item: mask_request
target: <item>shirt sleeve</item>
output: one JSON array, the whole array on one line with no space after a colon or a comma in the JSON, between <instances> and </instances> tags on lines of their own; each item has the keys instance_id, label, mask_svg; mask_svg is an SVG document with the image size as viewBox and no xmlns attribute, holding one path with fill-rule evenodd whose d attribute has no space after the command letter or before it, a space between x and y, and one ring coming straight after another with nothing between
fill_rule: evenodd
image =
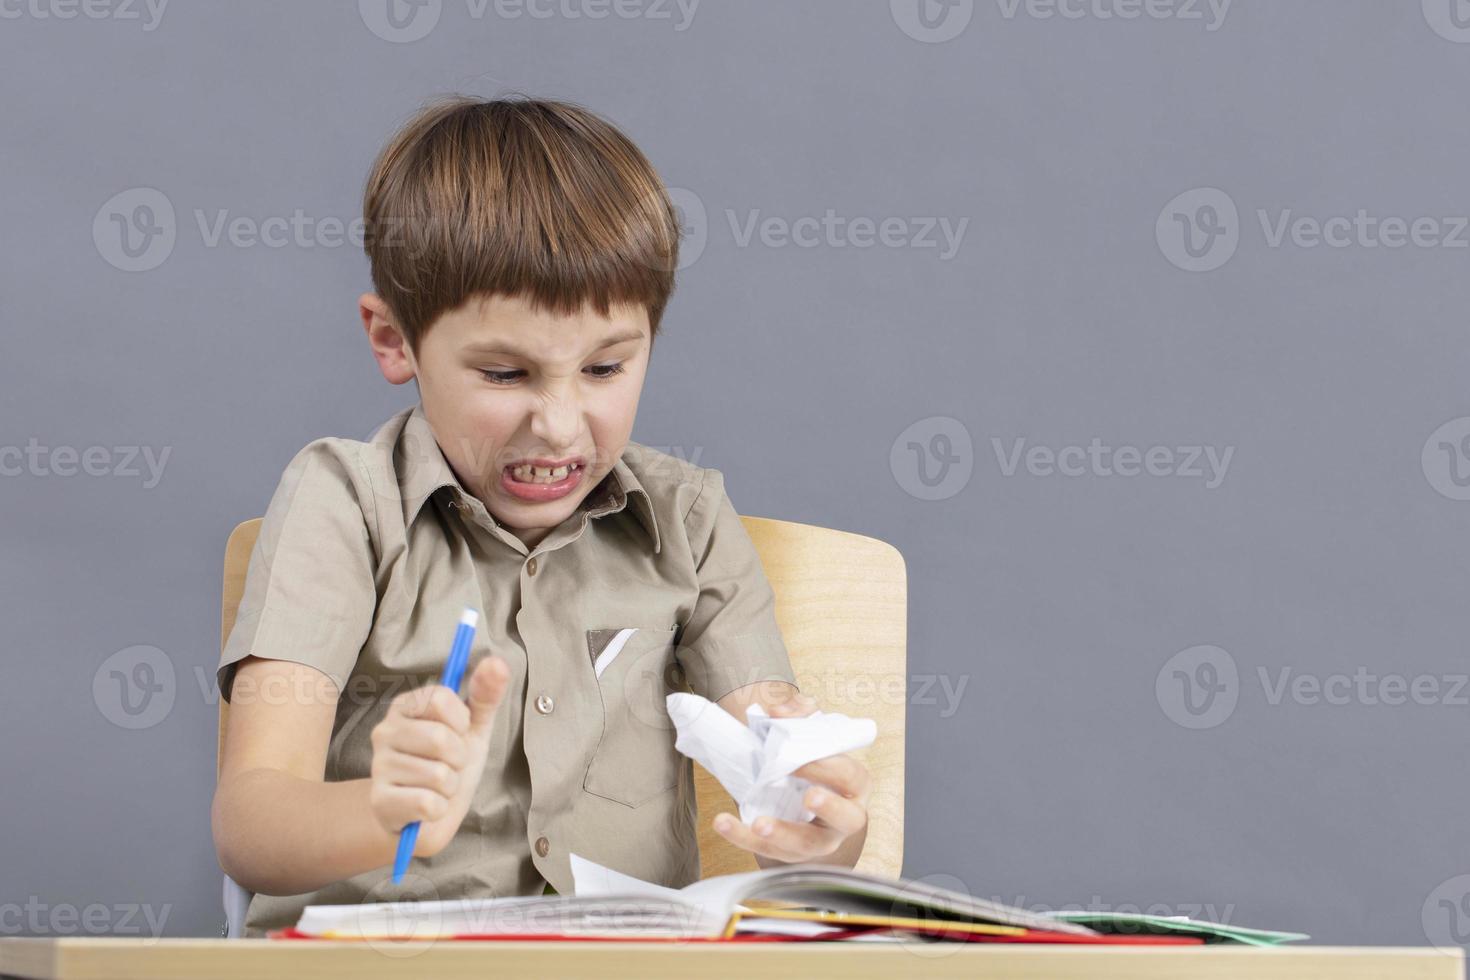
<instances>
[{"instance_id":1,"label":"shirt sleeve","mask_svg":"<svg viewBox=\"0 0 1470 980\"><path fill-rule=\"evenodd\" d=\"M373 552L363 501L373 508L371 489L355 449L344 440L322 439L305 446L286 468L265 514L249 562L245 586L235 622L222 651L217 677L222 698L229 702L236 664L247 656L289 661L313 667L329 676L340 692L345 686L371 630L376 604Z\"/></svg>"},{"instance_id":2,"label":"shirt sleeve","mask_svg":"<svg viewBox=\"0 0 1470 980\"><path fill-rule=\"evenodd\" d=\"M757 551L726 494L722 472L706 468L702 488L685 519L698 573L699 593L693 612L683 625L676 653L692 691L714 701L741 687L770 679L796 684L785 643L775 617L775 595L764 573Z\"/></svg>"}]
</instances>

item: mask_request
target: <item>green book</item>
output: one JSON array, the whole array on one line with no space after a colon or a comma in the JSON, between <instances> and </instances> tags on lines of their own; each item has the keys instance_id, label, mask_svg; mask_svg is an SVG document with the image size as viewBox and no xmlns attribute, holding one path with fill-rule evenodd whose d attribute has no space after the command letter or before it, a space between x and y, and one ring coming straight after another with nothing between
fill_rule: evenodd
<instances>
[{"instance_id":1,"label":"green book","mask_svg":"<svg viewBox=\"0 0 1470 980\"><path fill-rule=\"evenodd\" d=\"M1193 919L1185 916L1163 916L1138 913L1079 911L1056 911L1047 914L1062 920L1087 926L1103 934L1119 934L1192 935L1201 937L1207 943L1233 943L1266 947L1310 939L1307 934L1257 929Z\"/></svg>"}]
</instances>

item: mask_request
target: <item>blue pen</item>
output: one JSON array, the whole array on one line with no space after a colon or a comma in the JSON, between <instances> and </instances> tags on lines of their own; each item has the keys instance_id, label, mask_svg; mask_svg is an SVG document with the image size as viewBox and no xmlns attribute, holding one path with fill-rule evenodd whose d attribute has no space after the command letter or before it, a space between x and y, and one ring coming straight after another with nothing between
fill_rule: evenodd
<instances>
[{"instance_id":1,"label":"blue pen","mask_svg":"<svg viewBox=\"0 0 1470 980\"><path fill-rule=\"evenodd\" d=\"M440 683L458 693L459 688L476 628L478 617L477 611L466 607L459 621L448 660L444 668ZM416 845L420 824L418 820L408 824L402 829L393 868L393 884L400 884L408 869Z\"/></svg>"}]
</instances>

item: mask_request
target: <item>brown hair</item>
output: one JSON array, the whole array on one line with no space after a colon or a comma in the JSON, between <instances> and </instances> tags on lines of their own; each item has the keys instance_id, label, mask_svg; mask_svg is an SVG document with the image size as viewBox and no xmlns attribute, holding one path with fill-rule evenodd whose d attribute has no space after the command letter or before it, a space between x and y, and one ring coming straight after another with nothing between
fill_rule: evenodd
<instances>
[{"instance_id":1,"label":"brown hair","mask_svg":"<svg viewBox=\"0 0 1470 980\"><path fill-rule=\"evenodd\" d=\"M635 145L613 125L580 105L521 96L492 100L455 95L431 103L414 115L382 149L367 180L363 205L365 247L376 292L386 302L413 352L434 320L472 298L499 295L523 298L538 310L572 316L590 302L599 315L608 316L612 304L641 304L647 309L653 342L674 283L679 234L678 215L656 171Z\"/></svg>"}]
</instances>

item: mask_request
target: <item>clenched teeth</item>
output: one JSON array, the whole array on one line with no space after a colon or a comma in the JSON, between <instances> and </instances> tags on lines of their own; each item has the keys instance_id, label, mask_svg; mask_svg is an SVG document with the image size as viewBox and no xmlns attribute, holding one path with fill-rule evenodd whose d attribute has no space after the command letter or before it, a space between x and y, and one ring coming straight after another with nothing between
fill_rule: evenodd
<instances>
[{"instance_id":1,"label":"clenched teeth","mask_svg":"<svg viewBox=\"0 0 1470 980\"><path fill-rule=\"evenodd\" d=\"M581 467L577 465L548 468L523 465L514 467L511 471L512 478L519 482L537 484L551 484L566 479L569 474Z\"/></svg>"}]
</instances>

